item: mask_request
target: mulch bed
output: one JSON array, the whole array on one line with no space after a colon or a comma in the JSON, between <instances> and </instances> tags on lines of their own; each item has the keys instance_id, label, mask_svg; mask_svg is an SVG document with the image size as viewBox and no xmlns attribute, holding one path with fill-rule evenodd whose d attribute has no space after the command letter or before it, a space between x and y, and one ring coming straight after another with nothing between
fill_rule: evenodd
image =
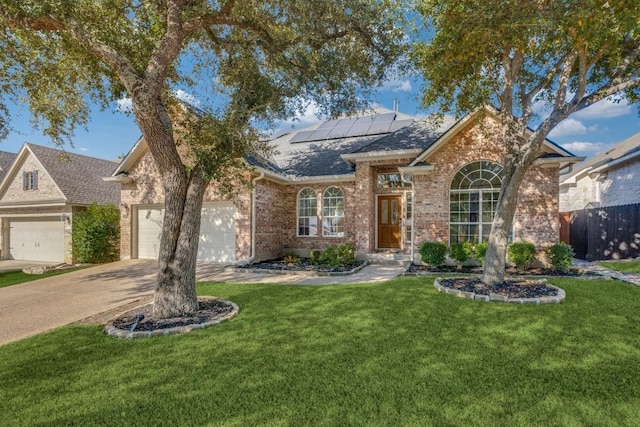
<instances>
[{"instance_id":1,"label":"mulch bed","mask_svg":"<svg viewBox=\"0 0 640 427\"><path fill-rule=\"evenodd\" d=\"M153 305L151 304L133 310L117 318L110 322L115 328L123 330L130 331L133 325L137 322L136 331L150 331L167 329L177 327L210 322L220 318L229 313L233 310L233 306L224 301L216 300L201 299L199 302L199 310L191 315L160 319L154 318L152 314ZM138 322L138 317L140 314L145 317Z\"/></svg>"},{"instance_id":2,"label":"mulch bed","mask_svg":"<svg viewBox=\"0 0 640 427\"><path fill-rule=\"evenodd\" d=\"M316 265L312 264L308 258L302 258L296 263L287 263L281 258L263 261L239 267L240 268L264 270L285 271L313 271L335 273L341 273L348 272L364 264L364 261L357 261L353 264L346 266L333 267Z\"/></svg>"},{"instance_id":3,"label":"mulch bed","mask_svg":"<svg viewBox=\"0 0 640 427\"><path fill-rule=\"evenodd\" d=\"M499 294L509 298L535 298L545 296L557 296L559 291L555 288L547 286L545 282L534 280L512 279L507 279L501 284L490 287L482 283L481 278L440 278L439 282L441 286L467 292L483 295L488 295L491 293Z\"/></svg>"},{"instance_id":4,"label":"mulch bed","mask_svg":"<svg viewBox=\"0 0 640 427\"><path fill-rule=\"evenodd\" d=\"M482 274L482 266L474 267L464 266L460 269L456 266L445 265L437 267L433 267L425 265L418 265L412 263L406 271L409 274L431 273L435 274L442 273L452 273L456 274L460 273L467 274ZM508 276L549 276L572 277L577 277L585 275L591 275L596 274L591 272L580 272L574 271L562 272L549 269L537 268L533 268L523 271L513 267L507 267L505 271Z\"/></svg>"}]
</instances>

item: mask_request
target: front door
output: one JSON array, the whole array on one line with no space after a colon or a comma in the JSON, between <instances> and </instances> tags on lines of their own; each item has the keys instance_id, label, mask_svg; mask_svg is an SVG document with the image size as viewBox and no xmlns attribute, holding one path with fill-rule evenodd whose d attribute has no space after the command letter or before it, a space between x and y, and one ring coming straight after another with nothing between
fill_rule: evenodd
<instances>
[{"instance_id":1,"label":"front door","mask_svg":"<svg viewBox=\"0 0 640 427\"><path fill-rule=\"evenodd\" d=\"M401 248L401 222L402 214L401 210L402 204L402 196L396 195L391 195L387 196L378 196L378 222L377 226L378 232L378 248L385 249Z\"/></svg>"}]
</instances>

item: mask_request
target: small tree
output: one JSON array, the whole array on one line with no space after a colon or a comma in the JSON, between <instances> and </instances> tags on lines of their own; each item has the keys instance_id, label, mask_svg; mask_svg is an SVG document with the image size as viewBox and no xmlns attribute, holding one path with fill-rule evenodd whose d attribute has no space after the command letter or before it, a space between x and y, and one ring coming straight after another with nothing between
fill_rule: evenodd
<instances>
[{"instance_id":1,"label":"small tree","mask_svg":"<svg viewBox=\"0 0 640 427\"><path fill-rule=\"evenodd\" d=\"M73 258L75 262L94 264L112 262L118 260L120 255L119 251L120 237L120 212L117 207L111 204L105 205L100 205L94 202L84 211L73 215L72 248Z\"/></svg>"}]
</instances>

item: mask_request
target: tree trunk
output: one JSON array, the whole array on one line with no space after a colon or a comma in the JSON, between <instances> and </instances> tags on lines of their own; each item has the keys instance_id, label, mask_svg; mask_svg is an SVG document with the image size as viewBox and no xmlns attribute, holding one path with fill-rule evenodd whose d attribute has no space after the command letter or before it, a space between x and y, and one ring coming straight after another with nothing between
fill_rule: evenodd
<instances>
[{"instance_id":1,"label":"tree trunk","mask_svg":"<svg viewBox=\"0 0 640 427\"><path fill-rule=\"evenodd\" d=\"M518 193L525 174L534 163L540 151L544 138L537 133L526 138L524 130L519 128L518 124L508 118L502 117L502 134L503 142L506 146L501 187L489 238L482 278L484 285L493 286L504 282L509 233L512 229L515 212L517 207Z\"/></svg>"},{"instance_id":2,"label":"tree trunk","mask_svg":"<svg viewBox=\"0 0 640 427\"><path fill-rule=\"evenodd\" d=\"M195 276L197 253L200 230L201 211L204 193L207 185L198 169L192 170L187 184L165 179L165 210L158 264L158 271L155 290L153 314L157 317L163 318L192 313L198 310L198 305L195 284Z\"/></svg>"}]
</instances>

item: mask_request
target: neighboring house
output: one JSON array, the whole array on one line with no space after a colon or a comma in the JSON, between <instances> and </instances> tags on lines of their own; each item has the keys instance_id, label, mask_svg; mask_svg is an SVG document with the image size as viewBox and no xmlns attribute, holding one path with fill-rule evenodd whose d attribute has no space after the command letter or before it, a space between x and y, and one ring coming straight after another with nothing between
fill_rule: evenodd
<instances>
[{"instance_id":1,"label":"neighboring house","mask_svg":"<svg viewBox=\"0 0 640 427\"><path fill-rule=\"evenodd\" d=\"M592 207L601 207L625 205L640 203L640 140L640 132L601 153L594 156L574 166L570 173L561 175L560 186L560 212L570 212Z\"/></svg>"},{"instance_id":2,"label":"neighboring house","mask_svg":"<svg viewBox=\"0 0 640 427\"><path fill-rule=\"evenodd\" d=\"M427 120L420 120L389 110L379 110L374 114L325 121L304 129L294 130L271 141L277 153L269 160L247 155L248 176L255 184L253 191L240 186L234 203L216 197L213 183L205 195L198 260L229 263L275 258L289 252L306 255L312 250L351 241L360 258L407 260L417 255L420 244L426 240L453 242L467 240L475 242L488 238L499 192L504 148L499 142L496 115L490 111L485 114L476 113L456 122L450 120L436 130ZM107 181L120 183L122 189L121 258L157 258L163 211L163 188L145 141L141 138ZM512 233L513 239L531 241L541 247L558 241L558 171L576 161L576 157L549 141L545 141L544 151L523 182Z\"/></svg>"},{"instance_id":3,"label":"neighboring house","mask_svg":"<svg viewBox=\"0 0 640 427\"><path fill-rule=\"evenodd\" d=\"M73 215L95 201L101 204L111 203L119 206L120 190L103 181L102 177L111 174L116 167L117 163L62 151L33 144L25 143L17 155L0 154L0 168L3 172L0 187L1 257L7 259L58 262L72 262L71 247L71 231ZM12 156L11 163L7 160Z\"/></svg>"}]
</instances>

